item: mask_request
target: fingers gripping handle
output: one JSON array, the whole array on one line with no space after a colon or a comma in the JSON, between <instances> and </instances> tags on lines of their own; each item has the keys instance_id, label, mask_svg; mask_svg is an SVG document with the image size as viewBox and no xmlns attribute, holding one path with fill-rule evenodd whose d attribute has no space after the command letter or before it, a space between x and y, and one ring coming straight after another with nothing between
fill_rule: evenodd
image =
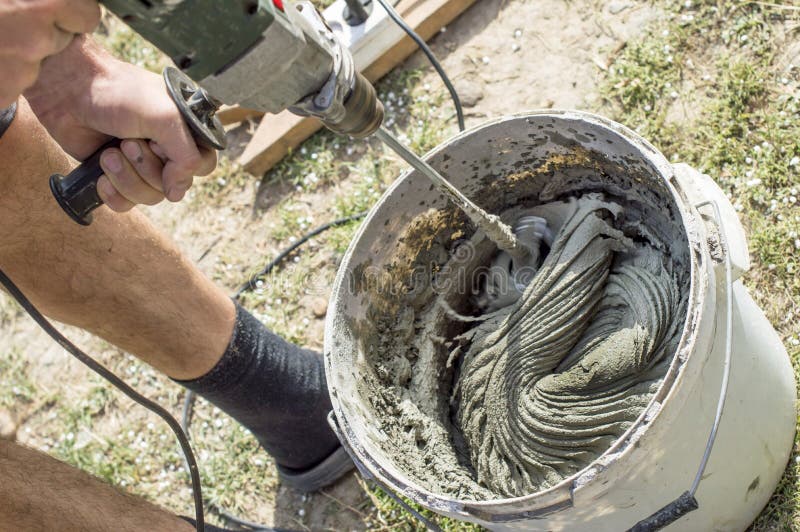
<instances>
[{"instance_id":1,"label":"fingers gripping handle","mask_svg":"<svg viewBox=\"0 0 800 532\"><path fill-rule=\"evenodd\" d=\"M168 93L172 97L184 120L190 128L197 144L206 148L225 149L224 129L215 114L220 104L182 72L172 67L167 67L163 73ZM118 148L123 140L114 138L102 146L80 165L67 175L55 174L50 177L50 188L59 205L73 220L82 225L89 225L92 220L91 212L104 203L97 193L97 181L104 173L100 165L100 158L103 152L110 148Z\"/></svg>"},{"instance_id":2,"label":"fingers gripping handle","mask_svg":"<svg viewBox=\"0 0 800 532\"><path fill-rule=\"evenodd\" d=\"M114 138L102 146L80 165L66 176L58 174L51 176L50 181L51 191L61 207L73 220L82 225L89 225L92 220L91 212L104 203L97 193L97 182L104 172L100 165L100 156L107 149L120 147L121 139Z\"/></svg>"}]
</instances>

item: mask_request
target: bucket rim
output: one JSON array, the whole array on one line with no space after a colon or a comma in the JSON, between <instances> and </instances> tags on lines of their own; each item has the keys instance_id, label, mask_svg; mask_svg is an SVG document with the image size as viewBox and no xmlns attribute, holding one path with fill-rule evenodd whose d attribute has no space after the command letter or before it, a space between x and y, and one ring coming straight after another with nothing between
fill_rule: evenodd
<instances>
[{"instance_id":1,"label":"bucket rim","mask_svg":"<svg viewBox=\"0 0 800 532\"><path fill-rule=\"evenodd\" d=\"M698 327L688 326L701 321L711 272L705 259L707 252L702 240L703 232L694 209L675 177L674 168L661 152L642 136L626 126L596 113L570 109L537 109L502 116L487 120L452 136L428 151L422 158L428 160L445 151L452 145L483 130L512 121L537 119L578 120L608 130L620 136L652 166L670 194L677 211L688 243L689 292L681 336L667 372L647 405L631 426L602 453L580 470L547 489L517 497L498 498L481 501L459 499L435 493L400 475L395 474L376 461L357 438L342 409L336 390L329 389L339 434L346 440L342 442L363 474L376 481L384 488L397 492L432 510L461 514L468 518L499 522L541 517L571 506L575 491L603 479L611 467L625 457L638 441L658 419L661 412L660 406L669 401L694 350ZM357 245L385 200L416 171L410 167L402 172L371 209L352 239L342 259L332 290L332 305L325 322L325 368L330 384L333 371L329 346L335 323L337 297ZM582 484L576 485L579 479L595 469L594 475ZM498 517L495 512L511 512ZM597 471L598 464L605 461L604 465Z\"/></svg>"}]
</instances>

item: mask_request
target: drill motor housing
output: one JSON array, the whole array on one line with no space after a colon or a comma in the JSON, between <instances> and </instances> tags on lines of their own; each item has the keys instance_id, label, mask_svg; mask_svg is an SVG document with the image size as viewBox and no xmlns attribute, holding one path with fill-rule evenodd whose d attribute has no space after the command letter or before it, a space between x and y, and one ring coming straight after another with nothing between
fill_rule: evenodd
<instances>
[{"instance_id":1,"label":"drill motor housing","mask_svg":"<svg viewBox=\"0 0 800 532\"><path fill-rule=\"evenodd\" d=\"M355 70L351 54L338 40L310 2L258 0L101 0L105 6L138 33L172 58L176 65L215 98L225 103L275 114L287 108L298 114L318 117L332 131L363 138L373 133L383 121L383 108L372 85Z\"/></svg>"}]
</instances>

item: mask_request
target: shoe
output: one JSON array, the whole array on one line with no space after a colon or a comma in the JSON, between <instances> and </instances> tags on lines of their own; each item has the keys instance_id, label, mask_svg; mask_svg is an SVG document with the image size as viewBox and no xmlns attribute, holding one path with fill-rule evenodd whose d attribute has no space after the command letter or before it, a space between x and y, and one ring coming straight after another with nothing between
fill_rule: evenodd
<instances>
[{"instance_id":1,"label":"shoe","mask_svg":"<svg viewBox=\"0 0 800 532\"><path fill-rule=\"evenodd\" d=\"M354 469L355 465L344 448L340 445L336 450L316 466L303 470L292 469L277 465L278 477L282 484L303 493L308 493L319 490L334 483L347 473Z\"/></svg>"}]
</instances>

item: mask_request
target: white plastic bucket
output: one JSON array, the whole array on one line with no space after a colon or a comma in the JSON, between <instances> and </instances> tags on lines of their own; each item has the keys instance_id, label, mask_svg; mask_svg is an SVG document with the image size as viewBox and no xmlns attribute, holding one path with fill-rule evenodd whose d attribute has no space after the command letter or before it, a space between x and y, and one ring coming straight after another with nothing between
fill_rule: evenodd
<instances>
[{"instance_id":1,"label":"white plastic bucket","mask_svg":"<svg viewBox=\"0 0 800 532\"><path fill-rule=\"evenodd\" d=\"M427 209L445 207L446 199L430 191L428 182L414 171L407 172L390 188L368 216L346 254L335 282L325 333L326 370L339 435L364 475L435 512L495 529L602 531L628 529L673 501L691 487L707 449L711 450L695 495L699 507L671 524L669 530L744 530L765 506L784 470L794 441L796 388L791 364L778 336L738 278L750 267L744 232L730 203L712 180L685 165L670 165L654 147L623 126L593 115L576 112L545 111L497 119L450 139L425 157L436 168L443 169L454 184L479 203L488 177L499 180L546 155L579 153L636 169L632 184L643 194L661 194L670 201L676 227L680 228L685 253L691 257L691 285L686 320L677 353L661 387L635 425L589 466L550 489L522 497L479 502L463 501L425 489L409 471L404 471L380 448L381 434L366 398L359 391L359 381L366 355L362 338L366 303L352 283L366 265L379 268L395 248L401 228ZM723 377L729 376L723 411L717 416ZM719 421L717 434L707 446L715 421ZM596 177L603 188L602 171Z\"/></svg>"}]
</instances>

